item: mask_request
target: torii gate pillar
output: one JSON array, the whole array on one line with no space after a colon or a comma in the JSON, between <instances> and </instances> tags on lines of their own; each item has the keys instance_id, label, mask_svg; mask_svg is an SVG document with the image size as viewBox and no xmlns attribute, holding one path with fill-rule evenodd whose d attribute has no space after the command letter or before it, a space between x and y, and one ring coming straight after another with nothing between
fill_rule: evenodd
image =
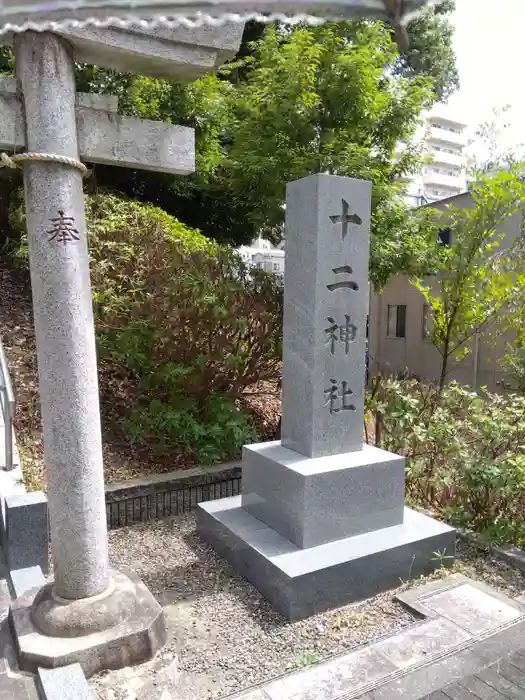
<instances>
[{"instance_id":1,"label":"torii gate pillar","mask_svg":"<svg viewBox=\"0 0 525 700\"><path fill-rule=\"evenodd\" d=\"M44 439L44 456L48 479L48 498L55 581L40 589L29 591L15 601L10 612L22 669L35 671L37 666L53 667L79 661L87 676L103 668L116 668L151 658L166 638L163 611L139 578L109 569L96 354L82 181L78 158L172 172L191 172L195 161L192 129L127 119L96 108L102 98L92 97L91 104L75 95L73 48L66 38L50 33L25 32L14 38L19 98L9 89L10 81L2 83L7 96L0 97L0 111L22 112L25 119L25 137L11 124L11 139L0 130L2 147L18 148L21 138L30 153L64 156L69 162L30 161L24 164L24 186Z\"/></svg>"}]
</instances>

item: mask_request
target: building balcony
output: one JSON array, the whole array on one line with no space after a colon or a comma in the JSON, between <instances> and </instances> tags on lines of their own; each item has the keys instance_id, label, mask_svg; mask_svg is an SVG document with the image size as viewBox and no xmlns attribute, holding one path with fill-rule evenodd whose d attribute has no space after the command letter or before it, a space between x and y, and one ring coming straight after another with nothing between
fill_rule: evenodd
<instances>
[{"instance_id":1,"label":"building balcony","mask_svg":"<svg viewBox=\"0 0 525 700\"><path fill-rule=\"evenodd\" d=\"M464 191L466 188L465 178L460 176L458 171L458 176L452 176L441 173L430 172L428 173L424 173L422 178L425 188L434 186L440 188L445 187L455 191Z\"/></svg>"},{"instance_id":2,"label":"building balcony","mask_svg":"<svg viewBox=\"0 0 525 700\"><path fill-rule=\"evenodd\" d=\"M432 162L437 165L453 166L454 168L461 169L465 164L465 158L462 154L450 153L443 151L435 151L429 148L428 155L432 157Z\"/></svg>"},{"instance_id":3,"label":"building balcony","mask_svg":"<svg viewBox=\"0 0 525 700\"><path fill-rule=\"evenodd\" d=\"M458 145L463 147L467 145L468 141L467 135L464 133L457 133L445 128L440 128L436 125L431 125L427 134L427 140L431 141L435 141L443 143L449 143L454 145Z\"/></svg>"}]
</instances>

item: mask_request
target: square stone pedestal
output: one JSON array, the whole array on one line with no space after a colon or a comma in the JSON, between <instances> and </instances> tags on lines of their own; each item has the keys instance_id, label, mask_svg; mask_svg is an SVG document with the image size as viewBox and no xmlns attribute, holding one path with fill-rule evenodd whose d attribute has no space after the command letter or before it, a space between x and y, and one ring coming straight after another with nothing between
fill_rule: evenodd
<instances>
[{"instance_id":1,"label":"square stone pedestal","mask_svg":"<svg viewBox=\"0 0 525 700\"><path fill-rule=\"evenodd\" d=\"M248 580L288 619L294 620L369 597L423 574L428 574L444 564L451 565L455 551L455 532L453 528L403 506L404 477L403 458L367 445L361 451L328 457L309 459L283 447L277 442L246 447L244 451L242 495L199 504L197 511L197 532L206 540Z\"/></svg>"},{"instance_id":2,"label":"square stone pedestal","mask_svg":"<svg viewBox=\"0 0 525 700\"><path fill-rule=\"evenodd\" d=\"M343 538L402 523L404 508L404 458L367 444L361 450L327 457L309 458L283 446L279 441L251 445L243 447L242 490L242 508L271 527L294 544L303 549Z\"/></svg>"}]
</instances>

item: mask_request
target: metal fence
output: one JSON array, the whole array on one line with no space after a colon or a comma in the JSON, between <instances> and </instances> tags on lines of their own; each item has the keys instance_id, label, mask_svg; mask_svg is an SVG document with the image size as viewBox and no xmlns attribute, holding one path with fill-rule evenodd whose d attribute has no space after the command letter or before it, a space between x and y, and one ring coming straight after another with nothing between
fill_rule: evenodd
<instances>
[{"instance_id":1,"label":"metal fence","mask_svg":"<svg viewBox=\"0 0 525 700\"><path fill-rule=\"evenodd\" d=\"M109 529L114 529L138 523L176 516L192 511L201 502L232 496L239 495L241 488L241 476L204 484L159 491L145 495L135 496L113 501L106 504L107 521Z\"/></svg>"},{"instance_id":2,"label":"metal fence","mask_svg":"<svg viewBox=\"0 0 525 700\"><path fill-rule=\"evenodd\" d=\"M0 338L0 409L3 415L5 442L5 469L10 471L13 467L13 423L15 407L15 398L7 365L7 361L1 340Z\"/></svg>"}]
</instances>

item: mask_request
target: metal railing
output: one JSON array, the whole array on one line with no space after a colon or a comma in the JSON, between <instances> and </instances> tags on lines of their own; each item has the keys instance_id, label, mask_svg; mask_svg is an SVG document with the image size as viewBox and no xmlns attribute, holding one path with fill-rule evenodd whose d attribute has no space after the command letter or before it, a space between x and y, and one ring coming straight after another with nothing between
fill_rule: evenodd
<instances>
[{"instance_id":1,"label":"metal railing","mask_svg":"<svg viewBox=\"0 0 525 700\"><path fill-rule=\"evenodd\" d=\"M13 470L13 423L15 408L15 398L8 369L6 357L2 343L0 338L0 407L2 411L4 423L5 443L5 470Z\"/></svg>"}]
</instances>

